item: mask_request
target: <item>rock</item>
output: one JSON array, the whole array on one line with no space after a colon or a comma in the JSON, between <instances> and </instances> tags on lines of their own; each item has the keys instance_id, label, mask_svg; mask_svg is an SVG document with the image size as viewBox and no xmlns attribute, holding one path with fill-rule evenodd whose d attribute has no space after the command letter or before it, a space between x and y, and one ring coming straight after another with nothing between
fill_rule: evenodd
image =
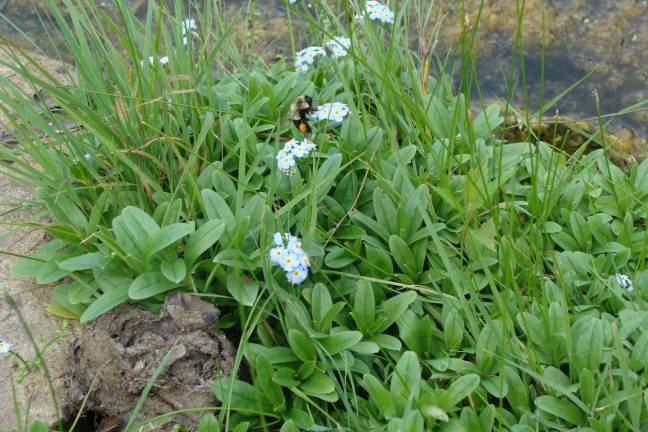
<instances>
[{"instance_id":1,"label":"rock","mask_svg":"<svg viewBox=\"0 0 648 432\"><path fill-rule=\"evenodd\" d=\"M77 366L69 373L67 389L63 402L68 413L76 413L86 393L91 393L87 408L104 416L127 422L144 388L166 356L166 362L155 383L139 415L139 420L149 419L174 410L215 406L216 402L211 389L215 377L230 375L234 364L234 349L224 335L215 329L220 311L213 306L187 293L173 293L168 295L159 316L132 305L123 305L99 318L88 325L86 330L73 344L70 363ZM172 421L187 425L197 424L202 412L174 416Z\"/></svg>"}]
</instances>

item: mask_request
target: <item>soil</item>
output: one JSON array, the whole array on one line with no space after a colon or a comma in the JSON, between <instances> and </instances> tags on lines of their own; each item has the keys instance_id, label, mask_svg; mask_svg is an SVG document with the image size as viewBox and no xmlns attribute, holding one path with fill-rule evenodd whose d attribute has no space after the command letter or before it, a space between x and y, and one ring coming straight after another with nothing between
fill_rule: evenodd
<instances>
[{"instance_id":1,"label":"soil","mask_svg":"<svg viewBox=\"0 0 648 432\"><path fill-rule=\"evenodd\" d=\"M123 305L92 322L72 344L71 363L77 366L68 372L66 390L62 401L65 412L74 415L87 393L92 392L86 409L100 414L114 422L127 423L147 383L166 358L164 364L139 414L139 419L149 419L164 413L187 408L213 407L216 402L210 388L215 377L230 375L234 364L234 349L224 335L216 330L219 311L212 305L198 299L190 294L177 292L168 295L159 316L131 305ZM197 424L202 412L175 415L171 421L189 426Z\"/></svg>"},{"instance_id":2,"label":"soil","mask_svg":"<svg viewBox=\"0 0 648 432\"><path fill-rule=\"evenodd\" d=\"M67 361L67 347L71 341L73 330L69 324L50 315L46 309L51 297L52 286L38 285L30 281L12 278L9 271L19 257L0 253L0 264L0 334L12 344L12 349L29 362L35 358L35 351L16 313L4 300L4 295L8 294L14 299L27 325L34 336L41 352L47 344L44 358L56 392L60 392L64 387L65 372L70 367ZM29 401L29 419L43 419L52 423L57 417L42 367L29 374L16 358L5 355L0 358L0 430L14 428L18 423L12 395L12 383L24 378L21 383L14 386L22 418ZM0 211L4 223L0 224L0 250L14 255L32 256L47 239L42 231L10 224L35 221L32 212L19 208L34 197L24 186L17 184L1 170L0 175ZM61 81L66 83L68 67L60 62L36 55L38 62ZM23 92L32 95L33 89L8 67L0 64L0 75L10 80ZM11 59L6 50L0 50L0 63ZM8 119L4 114L0 114L0 132Z\"/></svg>"},{"instance_id":3,"label":"soil","mask_svg":"<svg viewBox=\"0 0 648 432\"><path fill-rule=\"evenodd\" d=\"M59 391L63 389L65 372L70 367L67 363L67 346L71 341L71 336L58 337L71 332L64 322L47 313L46 308L51 296L51 287L36 284L30 281L14 279L9 276L11 268L19 258L0 253L0 292L3 298L0 302L0 335L6 338L12 345L12 349L29 361L35 358L35 352L16 314L4 300L5 293L13 297L27 324L36 339L41 351L46 343L51 343L44 355L46 364L54 383L54 388ZM27 375L22 383L15 386L16 395L22 415L29 400L30 403L30 419L56 420L56 414L49 390L42 369ZM25 371L14 357L5 355L0 358L0 430L12 428L18 424L12 394L12 380L18 380ZM45 239L43 232L31 229L16 229L12 225L0 224L0 249L14 254L33 255ZM0 212L5 212L13 208L23 200L31 198L30 194L5 176L0 174L0 195L2 199L0 206ZM28 221L32 216L29 212L23 210L4 217L4 221Z\"/></svg>"}]
</instances>

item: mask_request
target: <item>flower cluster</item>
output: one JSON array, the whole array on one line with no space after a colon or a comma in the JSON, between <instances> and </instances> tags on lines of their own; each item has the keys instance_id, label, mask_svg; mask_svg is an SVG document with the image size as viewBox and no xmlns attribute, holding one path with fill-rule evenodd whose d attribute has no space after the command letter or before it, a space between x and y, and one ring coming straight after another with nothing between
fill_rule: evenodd
<instances>
[{"instance_id":1,"label":"flower cluster","mask_svg":"<svg viewBox=\"0 0 648 432\"><path fill-rule=\"evenodd\" d=\"M331 52L332 57L337 59L338 58L347 56L347 52L351 45L351 42L349 38L341 36L334 39L326 42L325 45Z\"/></svg>"},{"instance_id":2,"label":"flower cluster","mask_svg":"<svg viewBox=\"0 0 648 432\"><path fill-rule=\"evenodd\" d=\"M295 69L299 72L305 72L308 70L309 66L313 64L317 56L322 55L326 56L326 52L323 47L315 46L311 46L313 47L308 47L296 53Z\"/></svg>"},{"instance_id":3,"label":"flower cluster","mask_svg":"<svg viewBox=\"0 0 648 432\"><path fill-rule=\"evenodd\" d=\"M310 46L296 53L295 68L298 72L306 72L309 68L309 66L313 64L318 56L326 56L327 54L326 50L322 47L318 46ZM331 52L331 56L336 59L347 55L348 50L351 46L351 42L349 38L342 36L340 36L325 43L326 48Z\"/></svg>"},{"instance_id":4,"label":"flower cluster","mask_svg":"<svg viewBox=\"0 0 648 432\"><path fill-rule=\"evenodd\" d=\"M277 232L273 236L275 247L270 250L270 260L274 263L279 264L286 273L287 279L293 284L300 284L305 280L308 274L308 268L311 266L310 259L302 247L301 243L296 236L286 233L282 237L281 233ZM286 240L287 244L283 241Z\"/></svg>"},{"instance_id":5,"label":"flower cluster","mask_svg":"<svg viewBox=\"0 0 648 432\"><path fill-rule=\"evenodd\" d=\"M633 293L634 289L632 281L629 276L620 273L616 273L614 276L616 281L620 287L625 289L628 293Z\"/></svg>"},{"instance_id":6,"label":"flower cluster","mask_svg":"<svg viewBox=\"0 0 648 432\"><path fill-rule=\"evenodd\" d=\"M182 24L182 35L186 34L187 31L196 30L198 29L198 27L195 20L193 19L186 19Z\"/></svg>"},{"instance_id":7,"label":"flower cluster","mask_svg":"<svg viewBox=\"0 0 648 432\"><path fill-rule=\"evenodd\" d=\"M374 21L380 21L384 23L394 23L394 13L388 6L384 5L378 1L368 0L365 5L365 10L361 13L360 18L361 19L365 18L363 17L368 15L370 19Z\"/></svg>"},{"instance_id":8,"label":"flower cluster","mask_svg":"<svg viewBox=\"0 0 648 432\"><path fill-rule=\"evenodd\" d=\"M11 344L4 338L0 336L0 354L6 353L10 351L11 349Z\"/></svg>"},{"instance_id":9,"label":"flower cluster","mask_svg":"<svg viewBox=\"0 0 648 432\"><path fill-rule=\"evenodd\" d=\"M182 41L184 46L186 46L188 42L188 38L187 33L193 31L197 31L198 27L195 20L193 19L188 19L182 22L182 36L183 34Z\"/></svg>"},{"instance_id":10,"label":"flower cluster","mask_svg":"<svg viewBox=\"0 0 648 432\"><path fill-rule=\"evenodd\" d=\"M325 120L338 122L342 122L349 112L349 108L346 104L338 102L332 102L334 103L329 103L319 106L316 112L314 112L310 117L315 120Z\"/></svg>"},{"instance_id":11,"label":"flower cluster","mask_svg":"<svg viewBox=\"0 0 648 432\"><path fill-rule=\"evenodd\" d=\"M163 56L156 60L162 65L165 65L169 63L169 57L167 56ZM149 60L149 64L152 66L155 64L156 58L152 56L147 60ZM139 62L142 66L144 65L144 61L143 60Z\"/></svg>"},{"instance_id":12,"label":"flower cluster","mask_svg":"<svg viewBox=\"0 0 648 432\"><path fill-rule=\"evenodd\" d=\"M308 155L313 150L316 148L316 144L313 143L306 138L301 141L299 141L292 139L285 143L284 148L278 152L276 157L279 169L288 174L292 174L296 162L295 158L302 158Z\"/></svg>"}]
</instances>

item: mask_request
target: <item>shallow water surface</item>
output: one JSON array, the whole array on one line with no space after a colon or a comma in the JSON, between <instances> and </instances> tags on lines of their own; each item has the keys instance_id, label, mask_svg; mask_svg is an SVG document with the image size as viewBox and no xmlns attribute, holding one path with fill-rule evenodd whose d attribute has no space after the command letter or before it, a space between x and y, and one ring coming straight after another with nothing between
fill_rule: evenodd
<instances>
[{"instance_id":1,"label":"shallow water surface","mask_svg":"<svg viewBox=\"0 0 648 432\"><path fill-rule=\"evenodd\" d=\"M531 111L537 109L543 99L547 101L556 96L590 72L591 76L546 113L578 117L596 117L597 109L593 91L597 91L600 113L613 114L648 97L648 0L526 0L521 34L518 34L518 2L511 0L464 0L465 11L459 10L461 2L430 2L432 20L426 28L420 29L412 22L413 40L428 42L435 36L430 28L441 19L441 27L435 47L439 56L456 48L465 17L479 24L476 41L477 65L480 89L485 99L499 98L512 100L523 106L526 100ZM271 61L278 55L290 55L284 0L258 0L250 3L256 12L251 14L247 33L237 35L238 41L244 41L266 61ZM61 42L43 11L41 0L0 0L0 34L25 46L30 45L9 21L50 55ZM617 116L604 117L611 127L628 126L641 136L648 136L648 108ZM142 0L129 0L129 4L141 15L145 14L146 2ZM247 0L224 0L223 4L232 10L248 4ZM524 53L525 82L520 73L520 52ZM544 44L544 77L541 73L541 48ZM108 11L114 7L111 1L101 2ZM512 61L516 65L514 74L510 74Z\"/></svg>"}]
</instances>

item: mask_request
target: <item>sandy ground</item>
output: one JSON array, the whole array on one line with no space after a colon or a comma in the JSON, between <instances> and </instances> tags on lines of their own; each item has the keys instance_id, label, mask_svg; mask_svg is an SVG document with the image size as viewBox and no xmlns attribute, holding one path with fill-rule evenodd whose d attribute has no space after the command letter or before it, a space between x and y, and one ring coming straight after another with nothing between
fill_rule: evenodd
<instances>
[{"instance_id":1,"label":"sandy ground","mask_svg":"<svg viewBox=\"0 0 648 432\"><path fill-rule=\"evenodd\" d=\"M47 313L46 308L51 296L51 287L39 285L29 281L15 279L10 276L10 269L19 258L2 254L0 258L0 291L13 297L41 349L47 343L64 331L64 323ZM31 399L30 418L52 420L55 416L54 407L41 369L27 376L21 384L15 386L22 416L24 416L27 401ZM17 425L15 408L12 396L12 380L18 379L22 371L18 367L19 363L15 358L4 355L0 360L0 429L11 428ZM0 303L0 334L10 341L14 350L28 361L35 359L35 352L24 329L15 313L3 299ZM30 229L16 229L10 225L1 224L0 229L1 237L0 248L11 253L26 255L33 255L45 238L41 231ZM48 368L57 388L64 384L62 380L63 360L66 354L68 338L62 338L53 343L47 350L44 356ZM0 175L0 194L2 198L0 205L0 211L4 212L15 206L15 198L21 199L29 198L29 194L4 175ZM21 211L4 218L4 221L13 220L18 221L25 220L30 217L28 211Z\"/></svg>"},{"instance_id":2,"label":"sandy ground","mask_svg":"<svg viewBox=\"0 0 648 432\"><path fill-rule=\"evenodd\" d=\"M33 334L40 349L63 333L70 333L70 328L64 328L65 322L54 317L45 310L51 298L52 288L29 281L12 278L9 271L19 258L2 253L0 257L0 335L10 341L14 350L26 360L31 362L35 357L35 352L16 314L4 300L4 295L8 294L13 297ZM33 229L21 228L11 225L11 222L23 222L31 218L29 211L25 210L4 214L31 197L30 192L17 184L4 173L0 167L0 208L2 224L0 224L0 251L21 255L33 255L45 239L44 232ZM51 421L56 417L51 397L41 369L27 375L21 385L14 385L22 419L29 402L29 418ZM5 355L0 356L0 431L17 426L16 408L12 396L12 380L18 379L24 370L19 367L16 358ZM56 389L60 389L63 384L62 375L69 337L58 338L48 347L44 357ZM10 79L25 91L31 93L29 86L18 78L17 74L6 67L0 65L0 75ZM44 66L62 79L64 75L64 67L59 63L42 57L38 57ZM0 48L0 61L7 61L8 55ZM0 116L0 125L6 119Z\"/></svg>"}]
</instances>

